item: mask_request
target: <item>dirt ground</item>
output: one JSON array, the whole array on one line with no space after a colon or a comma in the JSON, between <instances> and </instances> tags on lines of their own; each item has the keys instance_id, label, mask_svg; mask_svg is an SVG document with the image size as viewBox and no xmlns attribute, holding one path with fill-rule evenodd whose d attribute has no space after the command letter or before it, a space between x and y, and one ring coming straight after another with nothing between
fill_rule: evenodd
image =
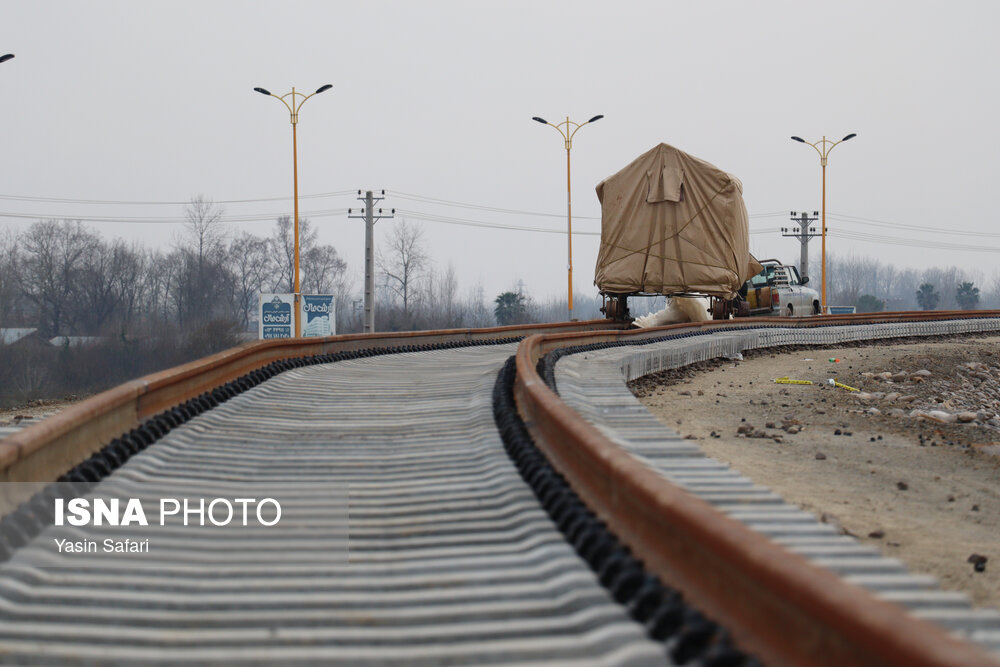
<instances>
[{"instance_id":1,"label":"dirt ground","mask_svg":"<svg viewBox=\"0 0 1000 667\"><path fill-rule=\"evenodd\" d=\"M42 399L33 401L28 404L7 409L0 409L0 426L10 426L33 421L40 417L47 416L66 408L82 400L87 397L70 397L61 399Z\"/></svg>"},{"instance_id":2,"label":"dirt ground","mask_svg":"<svg viewBox=\"0 0 1000 667\"><path fill-rule=\"evenodd\" d=\"M963 338L940 341L824 349L808 348L774 354L764 351L749 354L744 361L718 361L638 379L630 385L642 402L673 430L698 442L708 454L851 535L906 563L910 571L935 575L945 589L967 592L977 606L1000 607L1000 417L1000 337ZM778 377L810 382L814 384L777 384ZM829 385L831 379L860 391Z\"/></svg>"}]
</instances>

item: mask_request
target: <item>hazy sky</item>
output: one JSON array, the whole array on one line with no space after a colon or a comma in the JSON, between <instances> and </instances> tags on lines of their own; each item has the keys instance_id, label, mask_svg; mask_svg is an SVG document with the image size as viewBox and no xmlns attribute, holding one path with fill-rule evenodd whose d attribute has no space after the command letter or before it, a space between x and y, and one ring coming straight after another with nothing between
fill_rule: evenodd
<instances>
[{"instance_id":1,"label":"hazy sky","mask_svg":"<svg viewBox=\"0 0 1000 667\"><path fill-rule=\"evenodd\" d=\"M232 228L268 234L275 216L291 212L291 127L282 104L251 91L258 85L279 93L334 85L302 108L299 127L300 208L348 261L358 291L363 285L364 223L345 217L357 189L387 189L386 207L422 228L439 270L453 262L464 290L481 281L490 297L522 280L535 297L565 295L565 150L556 131L531 121L531 116L582 121L600 112L606 118L578 132L573 149L574 258L577 290L591 292L601 210L593 187L660 141L670 143L740 177L751 220L752 253L798 261L798 241L779 237L790 211L820 209L821 169L815 151L788 138L796 134L810 141L857 132L859 136L833 150L828 169L828 252L877 256L902 266L947 265L979 267L990 277L1000 246L993 201L1000 151L1000 51L994 35L1000 14L998 2L662 2L286 1L54 2L0 1L0 51L17 57L0 65L0 226L21 227L40 217L181 220L184 205L97 203L88 200L116 202L182 202L199 193L224 203ZM94 221L102 233L169 247L180 224ZM519 211L508 213L415 200L412 196ZM560 234L481 228L468 223L544 228ZM385 220L376 226L377 242L390 231Z\"/></svg>"}]
</instances>

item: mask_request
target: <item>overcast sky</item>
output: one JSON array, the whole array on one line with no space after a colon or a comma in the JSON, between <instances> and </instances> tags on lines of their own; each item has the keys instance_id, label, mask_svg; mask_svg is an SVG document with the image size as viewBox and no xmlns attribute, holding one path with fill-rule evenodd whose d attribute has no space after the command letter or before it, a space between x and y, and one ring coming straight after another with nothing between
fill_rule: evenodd
<instances>
[{"instance_id":1,"label":"overcast sky","mask_svg":"<svg viewBox=\"0 0 1000 667\"><path fill-rule=\"evenodd\" d=\"M285 1L49 2L4 0L0 5L0 51L17 57L0 65L0 225L19 228L38 218L181 219L184 205L93 203L89 199L116 202L183 202L200 193L223 204L234 228L269 234L274 216L291 212L291 127L282 104L251 91L257 85L281 93L333 84L333 89L306 102L299 123L300 208L347 260L358 290L363 286L364 223L345 217L357 189L387 189L386 207L422 228L439 270L453 262L464 290L481 281L489 298L521 280L537 299L566 294L565 151L557 132L529 120L537 114L555 122L606 116L578 133L573 145L574 262L577 290L591 293L601 211L594 186L657 143L667 142L740 177L751 220L752 253L797 262L799 245L776 230L789 224L788 211L820 209L820 157L789 135L815 140L859 134L833 151L827 171L828 252L880 257L901 266L956 265L992 275L1000 243L993 198L1000 152L1000 51L994 34L1000 15L998 2L660 2ZM94 221L103 234L168 247L180 224ZM507 213L415 200L413 196L518 211ZM481 228L471 222L556 230L550 233ZM390 221L376 225L377 242L389 232Z\"/></svg>"}]
</instances>

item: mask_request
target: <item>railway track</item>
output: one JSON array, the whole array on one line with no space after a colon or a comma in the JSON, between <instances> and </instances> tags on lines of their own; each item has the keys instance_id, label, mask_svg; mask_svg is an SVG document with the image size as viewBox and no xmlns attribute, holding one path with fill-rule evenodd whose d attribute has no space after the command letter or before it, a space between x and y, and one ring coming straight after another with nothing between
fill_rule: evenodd
<instances>
[{"instance_id":1,"label":"railway track","mask_svg":"<svg viewBox=\"0 0 1000 667\"><path fill-rule=\"evenodd\" d=\"M531 663L632 664L697 661L712 664L1000 664L1000 622L917 577L814 525L809 518L705 458L630 402L623 382L638 375L753 347L1000 329L1000 313L952 313L932 319L914 314L779 322L762 320L629 332L604 330L603 323L253 344L117 388L0 441L0 464L5 482L75 481L71 493L96 492L151 500L182 489L267 493L283 499L291 525L231 533L228 552L205 548L198 530L133 529L156 545L138 566L95 554L52 554L56 536L101 537L102 528L52 526L46 516L51 500L29 502L3 520L4 564L0 565L0 660L19 664L301 662L353 664ZM308 518L308 531L293 521Z\"/></svg>"}]
</instances>

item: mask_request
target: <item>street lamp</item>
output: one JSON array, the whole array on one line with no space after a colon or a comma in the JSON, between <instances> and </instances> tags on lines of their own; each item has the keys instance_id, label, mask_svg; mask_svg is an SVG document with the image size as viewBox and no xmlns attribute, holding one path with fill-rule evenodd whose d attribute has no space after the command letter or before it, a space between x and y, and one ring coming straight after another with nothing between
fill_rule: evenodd
<instances>
[{"instance_id":1,"label":"street lamp","mask_svg":"<svg viewBox=\"0 0 1000 667\"><path fill-rule=\"evenodd\" d=\"M299 315L300 307L299 254L299 217L297 171L297 133L298 113L304 103L312 96L326 91L332 88L332 84L326 84L317 89L314 93L307 95L296 92L294 86L291 92L281 96L275 95L263 88L257 87L253 90L264 95L276 98L284 104L290 113L290 118L293 130L293 166L294 200L294 280L293 284L295 316L295 337L301 337L301 324ZM291 97L290 103L285 99ZM302 99L297 101L296 96Z\"/></svg>"},{"instance_id":2,"label":"street lamp","mask_svg":"<svg viewBox=\"0 0 1000 667\"><path fill-rule=\"evenodd\" d=\"M1 56L0 57L0 63L5 62L14 58L14 54L12 54L8 53Z\"/></svg>"},{"instance_id":3,"label":"street lamp","mask_svg":"<svg viewBox=\"0 0 1000 667\"><path fill-rule=\"evenodd\" d=\"M568 248L568 306L569 320L572 320L573 300L572 253L571 199L570 156L573 137L582 126L595 122L604 117L603 115L597 115L582 124L573 122L567 117L565 121L557 124L551 123L542 118L535 116L532 120L555 128L563 136L567 155L567 220L568 230L567 234Z\"/></svg>"},{"instance_id":4,"label":"street lamp","mask_svg":"<svg viewBox=\"0 0 1000 667\"><path fill-rule=\"evenodd\" d=\"M821 262L822 266L821 289L821 313L826 313L826 226L825 222L826 208L826 168L829 154L838 144L856 137L857 133L850 133L840 140L835 142L827 139L824 134L822 139L814 143L810 143L799 137L792 135L791 140L812 146L820 156L822 171L822 218L821 225L822 253Z\"/></svg>"}]
</instances>

